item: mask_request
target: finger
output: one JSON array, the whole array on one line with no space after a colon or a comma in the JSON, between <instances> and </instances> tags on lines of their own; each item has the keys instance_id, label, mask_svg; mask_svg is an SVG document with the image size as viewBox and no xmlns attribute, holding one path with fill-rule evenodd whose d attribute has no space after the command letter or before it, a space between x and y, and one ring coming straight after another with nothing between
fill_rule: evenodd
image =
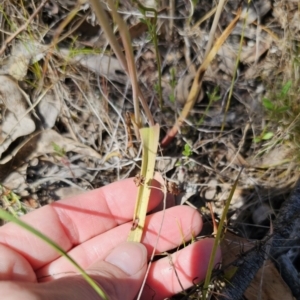
<instances>
[{"instance_id":1,"label":"finger","mask_svg":"<svg viewBox=\"0 0 300 300\"><path fill-rule=\"evenodd\" d=\"M192 244L178 252L157 261L152 264L147 279L142 298L143 300L164 299L169 297L182 291L182 287L184 290L203 280L206 275L209 261L214 241L213 239L205 239ZM214 263L217 264L221 261L221 252L218 248Z\"/></svg>"},{"instance_id":2,"label":"finger","mask_svg":"<svg viewBox=\"0 0 300 300\"><path fill-rule=\"evenodd\" d=\"M162 222L163 223L156 249L156 253L160 253L175 248L184 241L187 241L199 234L202 228L202 220L200 214L195 210L187 206L176 206L165 211L164 221L163 218L163 212L159 212L152 215L147 216L145 226L144 234L141 242L146 246L148 253L148 258L152 254L152 250L156 244L157 238ZM88 267L93 263L98 260L104 259L108 252L121 243L126 240L132 224L128 223L117 227L82 244L71 250L68 254L78 263L84 268ZM56 260L45 266L36 272L40 281L51 280L62 273L74 272L75 268L67 261L62 256Z\"/></svg>"},{"instance_id":3,"label":"finger","mask_svg":"<svg viewBox=\"0 0 300 300\"><path fill-rule=\"evenodd\" d=\"M77 245L117 226L132 219L137 191L137 188L131 178L112 184L99 189L88 192L79 196L56 202L50 205L41 208L23 217L22 220L31 225L46 235L66 251L68 251ZM0 243L8 246L25 257L35 270L59 257L58 253L44 242L27 231L18 227L15 224L9 223L0 228ZM151 190L149 205L149 210L153 209L162 199L162 191L156 188ZM160 187L160 184L155 179L152 183L155 187Z\"/></svg>"},{"instance_id":4,"label":"finger","mask_svg":"<svg viewBox=\"0 0 300 300\"><path fill-rule=\"evenodd\" d=\"M115 300L124 299L133 299L137 293L146 272L147 254L145 247L141 244L135 243L122 243L107 256L105 260L96 263L87 271L90 275L107 295L109 299ZM46 283L39 284L25 283L0 283L1 294L5 296L4 299L41 300L63 300L67 299L78 300L86 299L93 300L99 299L99 297L89 284L84 280L82 276L68 276ZM128 259L133 256L136 258L132 261Z\"/></svg>"},{"instance_id":5,"label":"finger","mask_svg":"<svg viewBox=\"0 0 300 300\"><path fill-rule=\"evenodd\" d=\"M6 246L0 244L1 261L0 264L0 281L5 280L20 281L37 282L36 275L27 260L18 253L11 249Z\"/></svg>"}]
</instances>

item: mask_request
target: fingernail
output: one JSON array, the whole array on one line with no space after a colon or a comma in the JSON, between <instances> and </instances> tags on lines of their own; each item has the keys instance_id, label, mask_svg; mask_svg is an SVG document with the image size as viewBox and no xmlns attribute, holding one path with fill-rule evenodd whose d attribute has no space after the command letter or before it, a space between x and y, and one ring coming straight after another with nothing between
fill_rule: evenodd
<instances>
[{"instance_id":1,"label":"fingernail","mask_svg":"<svg viewBox=\"0 0 300 300\"><path fill-rule=\"evenodd\" d=\"M126 242L121 244L117 247L106 257L105 261L110 263L116 266L130 276L135 274L142 269L142 267L146 264L147 260L147 251L144 245L140 243L130 242Z\"/></svg>"}]
</instances>

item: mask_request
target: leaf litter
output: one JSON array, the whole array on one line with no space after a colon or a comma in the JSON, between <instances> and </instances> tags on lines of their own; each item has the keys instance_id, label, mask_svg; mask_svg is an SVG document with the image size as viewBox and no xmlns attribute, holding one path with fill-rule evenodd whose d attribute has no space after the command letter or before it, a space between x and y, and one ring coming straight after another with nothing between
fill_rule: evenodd
<instances>
[{"instance_id":1,"label":"leaf litter","mask_svg":"<svg viewBox=\"0 0 300 300\"><path fill-rule=\"evenodd\" d=\"M114 55L89 3L82 4L74 18L63 29L54 48L50 47L61 23L77 4L73 1L58 2L49 0L27 27L8 43L1 57L0 82L0 184L20 196L21 214L66 196L102 186L140 173L142 147L133 132L133 124L126 122L126 115L133 113L132 86L121 63ZM202 86L197 100L182 122L178 133L162 153L157 155L156 168L165 177L179 184L181 193L176 197L178 203L187 201L209 216L202 209L206 201L211 203L219 216L241 166L245 167L233 198L228 225L251 238L258 238L267 233L269 229L256 229L261 225L270 223L268 217L279 208L297 180L298 173L297 136L295 132L300 120L288 118L284 110L277 121L264 111L263 99L267 98L271 106L286 82L293 80L291 91L281 97L282 103L294 92L298 82L297 40L299 36L299 15L296 1L272 1L241 2L241 17L208 66L202 80ZM176 2L176 11L169 10L167 6L156 7L158 14L157 34L161 61L163 108L159 107L157 88L158 79L155 49L142 18L152 18L143 14L129 1L119 4L118 11L130 29L140 89L149 106L155 122L160 124L161 136L166 135L180 115L189 95L196 72L203 62L215 7L210 3L200 0L193 8L182 1ZM3 17L1 40L3 45L7 38L25 23L43 1L25 2L23 6L6 2L1 7ZM214 37L215 42L234 18L239 8L239 1L228 1L224 7ZM299 113L299 105L296 101L283 104ZM233 80L234 84L228 112L226 108ZM105 5L109 22L113 25L110 9ZM46 54L49 58L47 72L43 73ZM182 155L186 145L190 145L188 155ZM235 77L234 73L238 56L240 63ZM121 44L117 27L114 33ZM141 122L146 123L147 119L143 113ZM257 215L257 211L262 211L262 217Z\"/></svg>"}]
</instances>

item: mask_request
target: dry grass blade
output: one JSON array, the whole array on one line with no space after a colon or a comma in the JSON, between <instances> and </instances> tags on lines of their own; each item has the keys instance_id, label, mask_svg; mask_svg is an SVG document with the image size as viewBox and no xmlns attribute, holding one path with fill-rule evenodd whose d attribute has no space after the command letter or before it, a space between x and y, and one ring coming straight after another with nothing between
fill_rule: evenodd
<instances>
[{"instance_id":1,"label":"dry grass blade","mask_svg":"<svg viewBox=\"0 0 300 300\"><path fill-rule=\"evenodd\" d=\"M241 35L239 48L238 50L237 57L235 62L235 66L233 76L231 82L230 88L228 96L226 100L227 101L226 105L225 112L221 128L221 131L222 133L225 127L226 117L227 112L228 112L231 100L232 94L233 96L233 91L234 85L238 75L238 67L240 62L240 58L242 49L242 47L244 40L244 34L246 27L248 16L248 10L244 19Z\"/></svg>"},{"instance_id":2,"label":"dry grass blade","mask_svg":"<svg viewBox=\"0 0 300 300\"><path fill-rule=\"evenodd\" d=\"M217 6L213 8L207 13L198 21L194 24L196 25L193 25L192 29L194 30L199 27L202 23L208 19L216 12L217 8Z\"/></svg>"},{"instance_id":3,"label":"dry grass blade","mask_svg":"<svg viewBox=\"0 0 300 300\"><path fill-rule=\"evenodd\" d=\"M119 44L118 43L117 39L116 39L112 30L109 24L110 24L109 20L108 20L105 12L104 11L100 2L96 0L90 0L90 2L94 10L97 17L98 21L102 28L105 33L108 40L119 61L122 65L125 71L128 72L128 69L125 57Z\"/></svg>"},{"instance_id":4,"label":"dry grass blade","mask_svg":"<svg viewBox=\"0 0 300 300\"><path fill-rule=\"evenodd\" d=\"M150 125L154 125L154 121L152 115L148 106L138 86L135 65L131 43L129 32L127 27L124 22L120 17L115 8L113 1L108 1L111 10L114 18L118 25L120 33L126 53L126 59L119 44L110 26L109 27L109 22L104 11L100 2L96 0L90 0L90 2L93 7L99 23L106 35L110 44L116 55L123 67L125 72L129 75L133 88L135 116L135 121L137 126L140 127L141 118L140 117L139 105L137 99L139 97L144 110L147 117Z\"/></svg>"},{"instance_id":5,"label":"dry grass blade","mask_svg":"<svg viewBox=\"0 0 300 300\"><path fill-rule=\"evenodd\" d=\"M131 80L133 93L133 99L135 115L135 122L138 128L141 128L141 121L139 108L138 95L138 87L136 67L135 64L129 31L125 23L118 13L114 5L113 1L108 0L108 5L112 12L113 18L117 24L122 40L125 50L128 72ZM135 129L137 137L137 129Z\"/></svg>"},{"instance_id":6,"label":"dry grass blade","mask_svg":"<svg viewBox=\"0 0 300 300\"><path fill-rule=\"evenodd\" d=\"M219 22L220 17L224 4L227 1L223 0L220 0L220 1L217 7L215 16L213 22L210 32L209 40L207 44L206 49L204 56L204 59L206 59L208 54L211 49L212 44L213 42L214 36L217 26Z\"/></svg>"},{"instance_id":7,"label":"dry grass blade","mask_svg":"<svg viewBox=\"0 0 300 300\"><path fill-rule=\"evenodd\" d=\"M220 37L219 37L209 53L198 70L194 79L188 98L179 118L177 120L175 124L172 128L164 138L161 144L163 148L168 145L175 136L177 134L178 130L193 107L197 99L202 86L202 80L207 69L209 65L216 55L218 51L230 34L234 28L238 21L240 17L240 10L236 16L224 31Z\"/></svg>"}]
</instances>

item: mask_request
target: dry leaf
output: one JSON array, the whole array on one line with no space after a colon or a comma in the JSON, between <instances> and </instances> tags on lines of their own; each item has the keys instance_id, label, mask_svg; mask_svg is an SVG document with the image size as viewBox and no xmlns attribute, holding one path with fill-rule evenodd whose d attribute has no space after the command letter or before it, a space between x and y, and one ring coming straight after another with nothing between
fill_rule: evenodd
<instances>
[{"instance_id":1,"label":"dry leaf","mask_svg":"<svg viewBox=\"0 0 300 300\"><path fill-rule=\"evenodd\" d=\"M86 191L76 186L71 186L69 187L65 187L59 188L55 191L55 195L59 197L59 199L63 199L68 197L77 196L85 192Z\"/></svg>"},{"instance_id":2,"label":"dry leaf","mask_svg":"<svg viewBox=\"0 0 300 300\"><path fill-rule=\"evenodd\" d=\"M101 54L90 54L86 55L80 54L70 58L66 57L69 55L69 50L65 49L61 49L60 52L62 54L71 62L78 62L84 67L95 73L108 79L114 81L124 84L128 78L124 70L118 60L115 58Z\"/></svg>"},{"instance_id":3,"label":"dry leaf","mask_svg":"<svg viewBox=\"0 0 300 300\"><path fill-rule=\"evenodd\" d=\"M14 141L19 137L27 135L35 131L35 124L31 118L30 113L26 114L26 110L27 104L24 98L24 93L14 81L9 77L4 75L0 75L0 100L3 104L4 108L3 119L0 129L0 158L3 153L10 145Z\"/></svg>"},{"instance_id":4,"label":"dry leaf","mask_svg":"<svg viewBox=\"0 0 300 300\"><path fill-rule=\"evenodd\" d=\"M55 125L56 120L59 114L61 108L61 104L59 99L55 97L55 96L52 92L48 92L43 98L37 107L40 114L43 119L44 122L44 126L46 129L51 128Z\"/></svg>"},{"instance_id":5,"label":"dry leaf","mask_svg":"<svg viewBox=\"0 0 300 300\"><path fill-rule=\"evenodd\" d=\"M207 189L205 189L204 195L206 200L213 200L215 196L217 191L218 181L214 179L211 179L207 184Z\"/></svg>"},{"instance_id":6,"label":"dry leaf","mask_svg":"<svg viewBox=\"0 0 300 300\"><path fill-rule=\"evenodd\" d=\"M180 79L177 84L175 89L176 101L178 104L183 105L185 104L188 98L189 93L194 79L195 78L195 74L189 74L180 78ZM195 102L199 101L199 103L202 99L204 94L203 93L202 89L201 88L201 92L199 96L198 95L198 100Z\"/></svg>"},{"instance_id":7,"label":"dry leaf","mask_svg":"<svg viewBox=\"0 0 300 300\"><path fill-rule=\"evenodd\" d=\"M28 196L28 191L27 193L26 188L29 186L26 182L26 172L28 164L24 164L23 166L18 169L18 171L13 172L9 172L9 170L5 173L10 174L4 179L6 180L1 180L4 186L6 186L8 189L13 190L19 194L17 195L24 196ZM0 171L4 171L5 167Z\"/></svg>"},{"instance_id":8,"label":"dry leaf","mask_svg":"<svg viewBox=\"0 0 300 300\"><path fill-rule=\"evenodd\" d=\"M71 151L76 152L85 156L88 156L100 159L102 156L91 148L71 139L65 137L53 130L44 130L46 131L39 132L25 141L15 149L7 156L0 161L0 165L6 163L14 158L13 164L18 164L18 161L23 161L24 157L29 161L34 158L42 155L48 153L55 153L53 146L53 142L66 151L66 152Z\"/></svg>"},{"instance_id":9,"label":"dry leaf","mask_svg":"<svg viewBox=\"0 0 300 300\"><path fill-rule=\"evenodd\" d=\"M24 79L27 73L29 65L43 58L45 54L46 46L40 44L34 41L27 41L25 42L21 41L17 41L13 46L11 55L8 58L3 64L0 70L0 74L8 74L15 78L16 80L20 81Z\"/></svg>"},{"instance_id":10,"label":"dry leaf","mask_svg":"<svg viewBox=\"0 0 300 300\"><path fill-rule=\"evenodd\" d=\"M220 140L227 148L226 158L227 160L230 164L234 164L239 166L243 166L246 167L250 165L247 162L231 142L223 140Z\"/></svg>"},{"instance_id":11,"label":"dry leaf","mask_svg":"<svg viewBox=\"0 0 300 300\"><path fill-rule=\"evenodd\" d=\"M267 153L263 155L261 159L254 161L254 165L257 167L270 167L274 166L279 165L287 160L292 158L293 149L291 145L290 144L286 142L285 144L277 145Z\"/></svg>"},{"instance_id":12,"label":"dry leaf","mask_svg":"<svg viewBox=\"0 0 300 300\"><path fill-rule=\"evenodd\" d=\"M250 165L245 161L245 160L241 154L237 153L237 150L233 148L229 147L228 146L227 151L226 157L227 161L231 164L232 163L239 166L243 166L246 167Z\"/></svg>"}]
</instances>

